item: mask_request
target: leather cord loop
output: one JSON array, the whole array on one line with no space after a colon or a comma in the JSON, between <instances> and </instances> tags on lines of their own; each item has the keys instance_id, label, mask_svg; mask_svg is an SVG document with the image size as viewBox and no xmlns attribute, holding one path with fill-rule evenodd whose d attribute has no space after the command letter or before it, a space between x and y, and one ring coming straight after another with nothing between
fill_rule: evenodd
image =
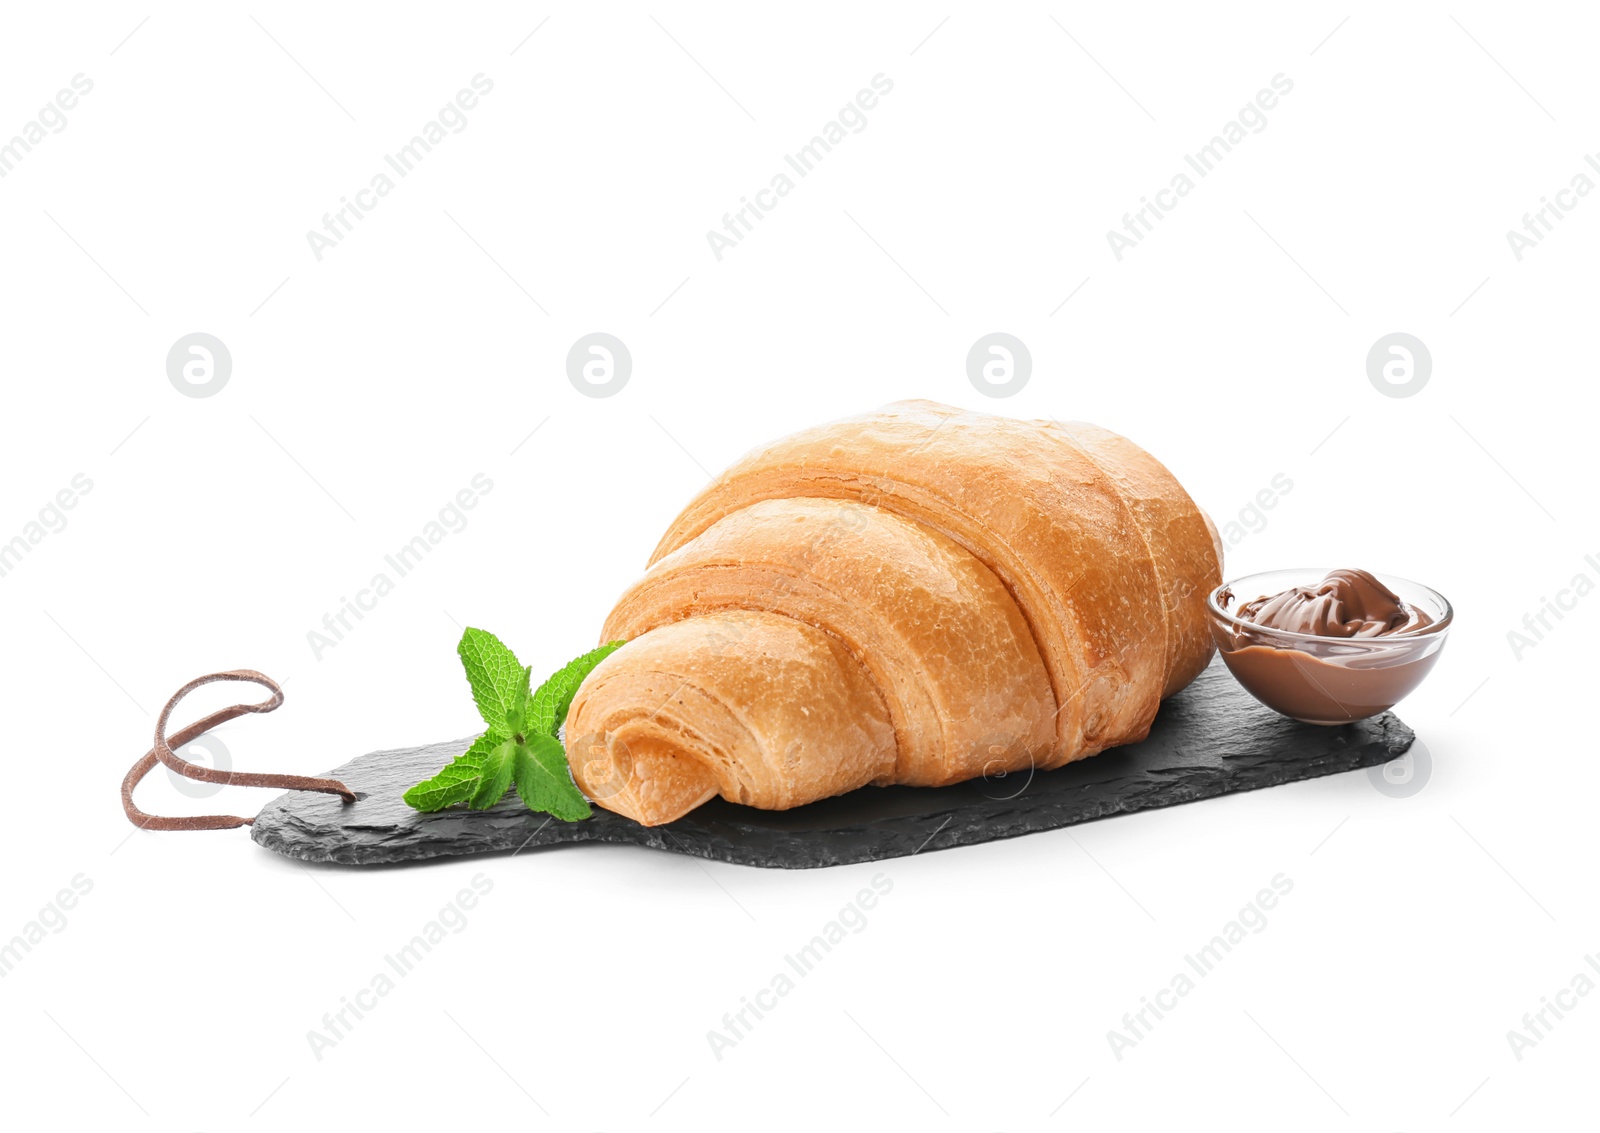
<instances>
[{"instance_id":1,"label":"leather cord loop","mask_svg":"<svg viewBox=\"0 0 1600 1133\"><path fill-rule=\"evenodd\" d=\"M154 746L127 773L121 787L122 806L131 823L145 830L216 830L252 825L254 818L222 815L177 817L150 815L140 810L133 801L133 789L159 763L185 777L199 781L227 785L313 791L339 795L347 804L356 801L356 795L338 780L305 776L225 771L190 763L177 755L174 748L184 746L219 725L248 713L271 712L283 704L282 688L270 678L253 670L235 670L208 674L189 681L172 696L161 711L155 727ZM216 681L237 681L258 684L273 693L269 699L256 704L236 704L212 713L169 736L167 732L168 721L176 705L193 690Z\"/></svg>"}]
</instances>

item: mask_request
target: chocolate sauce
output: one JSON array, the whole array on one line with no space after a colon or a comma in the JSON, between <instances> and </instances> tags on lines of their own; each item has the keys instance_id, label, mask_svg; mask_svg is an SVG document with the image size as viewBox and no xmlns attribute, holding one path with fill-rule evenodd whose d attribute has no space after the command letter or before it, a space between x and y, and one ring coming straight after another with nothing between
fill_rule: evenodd
<instances>
[{"instance_id":1,"label":"chocolate sauce","mask_svg":"<svg viewBox=\"0 0 1600 1133\"><path fill-rule=\"evenodd\" d=\"M1332 570L1320 583L1290 588L1275 595L1260 597L1237 608L1237 618L1274 629L1323 637L1368 638L1413 632L1433 624L1431 617L1409 605L1368 571L1353 569Z\"/></svg>"}]
</instances>

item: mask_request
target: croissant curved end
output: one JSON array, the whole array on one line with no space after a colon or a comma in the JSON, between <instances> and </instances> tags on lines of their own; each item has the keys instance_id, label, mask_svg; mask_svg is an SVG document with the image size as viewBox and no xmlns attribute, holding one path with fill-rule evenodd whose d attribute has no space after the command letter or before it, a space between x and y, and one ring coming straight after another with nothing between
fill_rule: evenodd
<instances>
[{"instance_id":1,"label":"croissant curved end","mask_svg":"<svg viewBox=\"0 0 1600 1133\"><path fill-rule=\"evenodd\" d=\"M630 742L619 734L583 736L569 743L569 760L576 783L592 801L649 827L673 822L719 794L717 780L703 763L669 742L651 737L636 737Z\"/></svg>"}]
</instances>

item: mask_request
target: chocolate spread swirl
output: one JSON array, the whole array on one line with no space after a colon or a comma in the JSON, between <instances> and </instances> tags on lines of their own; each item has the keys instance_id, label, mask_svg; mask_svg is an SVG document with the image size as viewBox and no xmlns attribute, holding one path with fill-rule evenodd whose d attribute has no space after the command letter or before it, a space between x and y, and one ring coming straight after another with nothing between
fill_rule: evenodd
<instances>
[{"instance_id":1,"label":"chocolate spread swirl","mask_svg":"<svg viewBox=\"0 0 1600 1133\"><path fill-rule=\"evenodd\" d=\"M1407 604L1369 572L1353 569L1332 570L1321 582L1306 586L1297 586L1274 595L1260 597L1237 608L1236 617L1269 628L1309 635L1343 638L1369 638L1408 633L1425 628L1433 622L1427 614Z\"/></svg>"}]
</instances>

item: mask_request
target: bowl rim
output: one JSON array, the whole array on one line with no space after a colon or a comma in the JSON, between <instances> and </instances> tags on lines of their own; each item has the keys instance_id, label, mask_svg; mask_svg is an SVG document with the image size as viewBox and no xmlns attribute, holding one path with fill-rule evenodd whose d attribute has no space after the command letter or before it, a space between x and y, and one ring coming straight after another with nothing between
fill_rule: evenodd
<instances>
[{"instance_id":1,"label":"bowl rim","mask_svg":"<svg viewBox=\"0 0 1600 1133\"><path fill-rule=\"evenodd\" d=\"M1404 643L1435 636L1441 636L1453 625L1454 607L1443 594L1433 588L1402 576L1376 571L1368 572L1387 584L1391 580L1425 592L1438 602L1444 611L1442 616L1427 626L1401 633L1365 638L1343 638L1297 632L1268 626L1242 618L1221 608L1217 600L1222 593L1251 579L1271 574L1293 573L1320 574L1324 577L1334 568L1306 567L1282 567L1240 576L1215 587L1207 596L1206 604L1209 612L1231 625L1259 633L1282 637L1292 641L1381 645L1387 642Z\"/></svg>"}]
</instances>

